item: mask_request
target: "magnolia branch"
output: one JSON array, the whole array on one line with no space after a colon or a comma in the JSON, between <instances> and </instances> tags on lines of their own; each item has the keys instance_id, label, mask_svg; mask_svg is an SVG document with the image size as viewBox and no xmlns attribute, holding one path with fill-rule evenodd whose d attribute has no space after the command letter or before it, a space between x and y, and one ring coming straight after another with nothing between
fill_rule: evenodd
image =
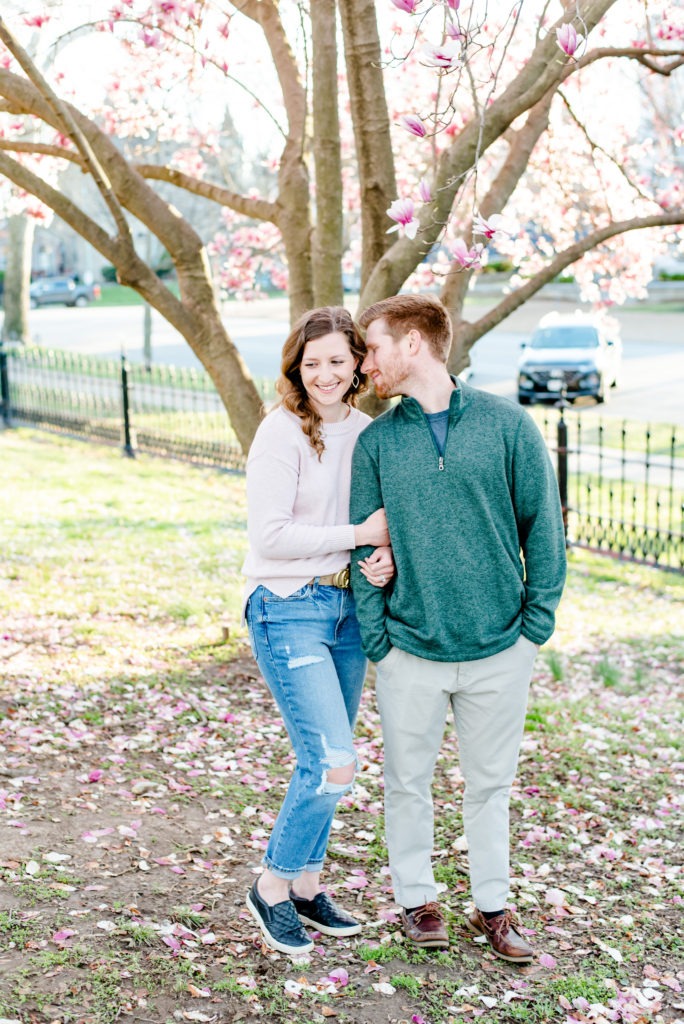
<instances>
[{"instance_id":1,"label":"magnolia branch","mask_svg":"<svg viewBox=\"0 0 684 1024\"><path fill-rule=\"evenodd\" d=\"M590 233L560 253L543 268L517 289L509 294L496 306L475 322L462 322L459 332L459 341L466 351L481 337L495 327L565 269L583 256L589 251L611 238L630 231L663 226L684 224L684 207L671 211L629 220L611 223Z\"/></svg>"},{"instance_id":2,"label":"magnolia branch","mask_svg":"<svg viewBox=\"0 0 684 1024\"><path fill-rule=\"evenodd\" d=\"M0 172L20 188L35 196L49 207L64 221L85 239L118 269L125 264L127 275L135 279L137 289L143 297L180 331L191 331L192 323L181 303L159 280L156 274L136 255L134 250L121 239L112 237L61 192L51 186L32 171L0 151Z\"/></svg>"},{"instance_id":3,"label":"magnolia branch","mask_svg":"<svg viewBox=\"0 0 684 1024\"><path fill-rule=\"evenodd\" d=\"M590 64L606 58L627 58L635 60L653 72L667 77L684 64L684 49L664 50L657 47L625 47L621 48L605 47L600 47L589 51L583 56L567 65L565 77ZM664 66L647 58L652 57L665 59L673 58L670 63Z\"/></svg>"},{"instance_id":4,"label":"magnolia branch","mask_svg":"<svg viewBox=\"0 0 684 1024\"><path fill-rule=\"evenodd\" d=\"M85 169L84 161L80 155L73 150L69 150L62 146L32 142L25 142L0 139L0 149L20 153L25 153L33 155L45 155L67 160Z\"/></svg>"},{"instance_id":5,"label":"magnolia branch","mask_svg":"<svg viewBox=\"0 0 684 1024\"><path fill-rule=\"evenodd\" d=\"M120 204L104 171L90 145L67 106L54 92L27 52L14 37L7 27L4 20L0 15L0 39L18 62L31 82L54 112L63 134L71 139L82 156L84 164L101 194L116 224L119 236L133 248L129 227Z\"/></svg>"},{"instance_id":6,"label":"magnolia branch","mask_svg":"<svg viewBox=\"0 0 684 1024\"><path fill-rule=\"evenodd\" d=\"M531 109L551 90L555 90L570 72L567 65L556 61L557 44L552 31L536 46L529 60L488 108L484 124L471 120L443 153L439 165L434 190L435 200L420 218L421 233L417 239L400 238L377 264L363 292L362 303L367 304L396 292L419 262L425 250L436 241L452 213L453 204L461 183L472 169L476 156L481 156L507 130L517 117ZM584 24L589 32L617 0L596 0L584 14Z\"/></svg>"},{"instance_id":7,"label":"magnolia branch","mask_svg":"<svg viewBox=\"0 0 684 1024\"><path fill-rule=\"evenodd\" d=\"M155 180L167 182L185 190L213 201L222 206L228 207L245 216L259 220L277 223L278 217L278 208L276 204L266 200L248 197L232 191L223 186L198 179L178 170L161 165L148 164L133 165L135 171L147 180Z\"/></svg>"},{"instance_id":8,"label":"magnolia branch","mask_svg":"<svg viewBox=\"0 0 684 1024\"><path fill-rule=\"evenodd\" d=\"M194 44L171 32L161 24L152 26L136 18L117 17L116 24L131 24L153 29L180 47L188 48L197 57L201 58L204 65L210 65L220 72L227 80L231 81L250 96L269 118L280 135L285 137L286 133L274 114L259 96L250 89L247 85L227 71L225 66L206 53L199 53ZM109 22L100 20L82 24L77 28L61 35L57 40L53 48L53 54L57 53L62 45L66 44L72 39L84 34L84 31L96 31Z\"/></svg>"},{"instance_id":9,"label":"magnolia branch","mask_svg":"<svg viewBox=\"0 0 684 1024\"><path fill-rule=\"evenodd\" d=\"M554 95L552 89L530 112L523 127L511 135L509 152L499 171L482 201L478 212L486 220L493 214L501 213L515 190L528 165L530 157L539 139L548 127L549 114ZM460 320L461 312L473 271L463 270L454 262L452 266L452 272L447 276L440 297L450 311L454 321ZM472 222L465 236L465 240L468 247L472 242Z\"/></svg>"}]
</instances>

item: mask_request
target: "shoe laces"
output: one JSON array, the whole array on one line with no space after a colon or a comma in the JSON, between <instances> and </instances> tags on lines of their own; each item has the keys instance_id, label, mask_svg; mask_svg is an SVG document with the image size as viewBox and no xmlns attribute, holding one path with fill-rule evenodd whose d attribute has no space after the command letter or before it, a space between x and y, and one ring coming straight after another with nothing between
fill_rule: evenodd
<instances>
[{"instance_id":1,"label":"shoe laces","mask_svg":"<svg viewBox=\"0 0 684 1024\"><path fill-rule=\"evenodd\" d=\"M430 902L418 908L413 913L415 923L419 923L424 917L432 917L436 918L441 922L443 922L443 915L440 907L437 902Z\"/></svg>"},{"instance_id":2,"label":"shoe laces","mask_svg":"<svg viewBox=\"0 0 684 1024\"><path fill-rule=\"evenodd\" d=\"M515 922L512 912L507 909L502 914L488 920L481 915L485 928L489 932L500 942L513 927Z\"/></svg>"}]
</instances>

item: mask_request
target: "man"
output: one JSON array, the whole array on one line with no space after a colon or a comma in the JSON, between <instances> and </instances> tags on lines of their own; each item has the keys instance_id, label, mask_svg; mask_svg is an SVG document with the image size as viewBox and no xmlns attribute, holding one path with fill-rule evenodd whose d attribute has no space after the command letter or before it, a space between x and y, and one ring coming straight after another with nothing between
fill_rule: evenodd
<instances>
[{"instance_id":1,"label":"man","mask_svg":"<svg viewBox=\"0 0 684 1024\"><path fill-rule=\"evenodd\" d=\"M550 637L565 578L565 543L557 485L544 442L531 418L514 403L475 389L450 376L446 367L452 332L447 309L431 296L401 295L374 304L360 317L368 352L361 369L370 376L381 399L402 395L401 401L367 427L357 441L353 460L351 518L358 523L377 507L385 506L397 572L393 585L380 591L366 583L356 565L369 551L359 547L352 558L353 584L365 653L377 664L377 697L384 737L386 834L395 899L403 908L402 925L407 938L422 947L446 947L448 938L432 872L433 812L431 785L449 704L454 712L464 784L463 815L475 907L467 922L471 931L486 938L496 955L514 963L528 963L534 954L505 907L509 890L509 799L523 733L530 676L538 647Z\"/></svg>"}]
</instances>

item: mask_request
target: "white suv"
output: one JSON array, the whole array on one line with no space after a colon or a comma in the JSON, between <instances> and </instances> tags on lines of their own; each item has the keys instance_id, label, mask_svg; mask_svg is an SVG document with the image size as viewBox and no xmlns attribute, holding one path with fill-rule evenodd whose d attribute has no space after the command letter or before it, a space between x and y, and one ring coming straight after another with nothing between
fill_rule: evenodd
<instances>
[{"instance_id":1,"label":"white suv","mask_svg":"<svg viewBox=\"0 0 684 1024\"><path fill-rule=\"evenodd\" d=\"M613 318L577 313L573 315L552 313L542 318L531 339L524 343L518 367L518 401L523 404L559 398L562 394L571 399L582 396L592 396L599 402L606 401L611 387L617 386L622 354L619 326Z\"/></svg>"}]
</instances>

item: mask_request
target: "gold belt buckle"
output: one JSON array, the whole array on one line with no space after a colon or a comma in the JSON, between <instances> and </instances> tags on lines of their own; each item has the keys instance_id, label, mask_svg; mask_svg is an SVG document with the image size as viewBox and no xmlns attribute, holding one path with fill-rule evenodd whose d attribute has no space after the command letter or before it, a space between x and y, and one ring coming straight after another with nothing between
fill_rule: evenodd
<instances>
[{"instance_id":1,"label":"gold belt buckle","mask_svg":"<svg viewBox=\"0 0 684 1024\"><path fill-rule=\"evenodd\" d=\"M349 566L347 566L332 575L332 585L338 588L347 589L350 585L350 571Z\"/></svg>"}]
</instances>

